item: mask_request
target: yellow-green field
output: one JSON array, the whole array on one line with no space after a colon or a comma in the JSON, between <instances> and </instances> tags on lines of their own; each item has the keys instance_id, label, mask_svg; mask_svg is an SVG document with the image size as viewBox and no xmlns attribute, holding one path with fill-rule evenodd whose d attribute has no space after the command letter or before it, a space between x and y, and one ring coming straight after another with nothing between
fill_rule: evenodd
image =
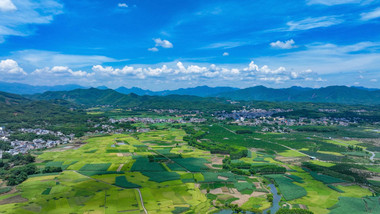
<instances>
[{"instance_id":1,"label":"yellow-green field","mask_svg":"<svg viewBox=\"0 0 380 214\"><path fill-rule=\"evenodd\" d=\"M222 170L223 160L227 155L223 154L212 154L208 151L190 146L182 140L186 134L184 130L171 128L142 133L120 134L90 138L80 145L67 145L47 150L37 157L38 167L43 167L50 164L60 166L65 170L61 173L54 175L41 175L29 178L17 187L18 192L0 195L0 213L133 213L144 213L143 204L149 213L170 213L175 210L184 210L190 213L207 213L216 211L215 204L222 206L229 204L240 196L246 199L238 202L244 210L258 209L262 211L272 205L267 198L266 178L262 175L257 173L251 176L245 176L231 173L232 170ZM336 204L341 196L358 198L372 194L368 189L354 185L336 186L345 193L338 192L330 188L325 184L316 180L296 164L283 163L279 157L297 157L321 166L330 167L336 164L314 160L307 160L302 153L292 150L284 150L278 153L268 153L252 150L248 157L232 160L239 164L245 164L249 163L246 172L255 165L274 165L287 167L288 171L285 179L298 178L305 183L296 183L290 180L290 185L297 185L305 193L297 199L288 201L289 204L303 204L316 214L324 214L329 212L328 208ZM339 152L319 151L319 153L340 156ZM358 144L354 141L344 141L351 145ZM165 124L159 124L161 128L167 128ZM338 144L339 142L331 140L330 143ZM141 191L143 205L141 201L139 191Z\"/></svg>"}]
</instances>

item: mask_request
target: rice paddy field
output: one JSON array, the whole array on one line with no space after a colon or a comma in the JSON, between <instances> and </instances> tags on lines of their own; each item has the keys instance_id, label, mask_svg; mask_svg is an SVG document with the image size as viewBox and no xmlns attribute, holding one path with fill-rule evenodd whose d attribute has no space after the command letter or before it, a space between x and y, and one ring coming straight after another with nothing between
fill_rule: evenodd
<instances>
[{"instance_id":1,"label":"rice paddy field","mask_svg":"<svg viewBox=\"0 0 380 214\"><path fill-rule=\"evenodd\" d=\"M314 172L306 171L298 165L302 161L309 161L317 166L332 167L335 163L323 160L310 160L307 154L315 154L328 159L347 157L353 154L344 154L348 145L339 141L327 140L317 136L309 137L305 134L286 135L282 134L265 134L256 132L252 134L238 134L234 133L240 127L215 125L206 127L209 132L202 141L220 143L247 147L249 151L247 156L231 161L232 164L248 165L252 167L279 166L286 168L286 174L255 174L245 175L237 174L223 168L223 160L228 155L220 154L212 154L208 151L190 146L182 139L186 134L184 130L161 125L162 129L142 133L122 134L89 138L82 144L72 144L43 151L37 157L37 166L42 169L47 166L62 168L64 172L32 175L14 190L0 195L0 213L151 213L211 213L230 206L238 206L245 210L260 211L267 209L272 205L268 198L270 191L267 184L274 183L282 198L281 204L308 209L316 214L339 213L355 210L359 213L377 213L379 207L370 190L334 177ZM352 140L346 144L358 146L359 142ZM369 205L366 209L360 208L364 203ZM240 169L247 174L250 169Z\"/></svg>"}]
</instances>

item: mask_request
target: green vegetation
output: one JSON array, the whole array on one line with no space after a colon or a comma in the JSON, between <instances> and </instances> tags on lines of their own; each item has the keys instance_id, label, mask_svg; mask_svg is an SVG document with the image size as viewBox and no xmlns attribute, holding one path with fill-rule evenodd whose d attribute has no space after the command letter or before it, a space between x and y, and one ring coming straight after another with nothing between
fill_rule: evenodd
<instances>
[{"instance_id":1,"label":"green vegetation","mask_svg":"<svg viewBox=\"0 0 380 214\"><path fill-rule=\"evenodd\" d=\"M112 163L101 163L99 164L87 164L80 168L79 171L107 171L111 164Z\"/></svg>"},{"instance_id":2,"label":"green vegetation","mask_svg":"<svg viewBox=\"0 0 380 214\"><path fill-rule=\"evenodd\" d=\"M120 95L108 90L102 91L90 89L67 92L47 93L31 97L50 101L33 101L10 95L6 98L12 105L2 103L0 95L0 115L5 117L3 125L12 130L11 139L32 140L37 135L18 132L18 128L47 128L67 134L75 133L75 143L34 151L29 154L11 156L5 152L0 163L0 175L3 182L0 192L0 210L5 213L143 213L142 206L137 188L141 191L144 205L149 213L207 213L226 208L236 211L246 210L260 212L270 207L274 197L268 192L267 183L273 182L283 197L280 203L283 208L277 213L313 213L317 214L351 212L347 210L362 212L364 202L365 211L375 213L379 210L371 191L379 194L380 184L370 178L369 171L379 172L377 165L379 160L369 161L367 150L379 152L376 145L379 133L367 130L379 130L378 125L371 122L377 120L378 114L376 107L348 106L334 104L247 102L231 104L222 99L212 99L187 96L156 97L129 95ZM308 123L314 118L337 116L346 117L356 123L348 126L330 125L286 126L282 124L274 124L282 120L266 117L272 124L245 126L237 125L233 119L219 120L213 116L215 110L223 110L227 113L243 107L252 106L265 109L281 108L295 110L278 114L290 118L307 117ZM115 121L110 119L121 119L126 117L180 119L187 121L194 117L205 118L205 123L177 123L161 122L153 124L149 122ZM9 142L0 141L0 149L8 150L12 147ZM334 113L318 111L324 108L338 108L338 112ZM40 137L47 140L58 139L53 134ZM320 160L312 160L302 153L314 156ZM71 101L51 101L56 98L63 98ZM91 97L88 93L96 93L99 97ZM4 185L19 185L16 187L8 187ZM363 109L362 113L351 112ZM174 110L165 110L177 106ZM13 200L17 203L8 203Z\"/></svg>"},{"instance_id":3,"label":"green vegetation","mask_svg":"<svg viewBox=\"0 0 380 214\"><path fill-rule=\"evenodd\" d=\"M275 213L278 214L313 214L313 212L311 212L311 211L298 208L289 209L285 208L281 208Z\"/></svg>"},{"instance_id":4,"label":"green vegetation","mask_svg":"<svg viewBox=\"0 0 380 214\"><path fill-rule=\"evenodd\" d=\"M12 190L12 187L1 187L0 190L0 194L6 193Z\"/></svg>"},{"instance_id":5,"label":"green vegetation","mask_svg":"<svg viewBox=\"0 0 380 214\"><path fill-rule=\"evenodd\" d=\"M268 175L264 176L274 181L276 185L279 189L281 194L283 195L286 200L293 200L307 195L307 193L305 189L304 188L293 183L292 180L282 175Z\"/></svg>"},{"instance_id":6,"label":"green vegetation","mask_svg":"<svg viewBox=\"0 0 380 214\"><path fill-rule=\"evenodd\" d=\"M175 172L169 172L165 171L161 172L145 171L141 173L149 178L149 180L160 183L162 182L174 180L178 180L180 179L180 175Z\"/></svg>"},{"instance_id":7,"label":"green vegetation","mask_svg":"<svg viewBox=\"0 0 380 214\"><path fill-rule=\"evenodd\" d=\"M128 181L127 180L125 176L117 176L115 179L115 185L125 188L138 188L142 186L135 184L134 184Z\"/></svg>"},{"instance_id":8,"label":"green vegetation","mask_svg":"<svg viewBox=\"0 0 380 214\"><path fill-rule=\"evenodd\" d=\"M341 197L336 205L333 206L330 213L332 214L349 213L363 214L368 213L375 213L379 211L380 209L379 201L379 197L371 197L359 198Z\"/></svg>"}]
</instances>

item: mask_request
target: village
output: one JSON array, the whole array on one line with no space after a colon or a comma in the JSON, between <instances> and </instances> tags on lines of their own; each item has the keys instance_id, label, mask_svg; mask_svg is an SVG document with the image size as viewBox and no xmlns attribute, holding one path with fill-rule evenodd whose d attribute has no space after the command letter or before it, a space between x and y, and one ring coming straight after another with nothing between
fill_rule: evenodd
<instances>
[{"instance_id":1,"label":"village","mask_svg":"<svg viewBox=\"0 0 380 214\"><path fill-rule=\"evenodd\" d=\"M29 133L36 134L38 137L32 140L20 140L16 139L11 141L10 138L12 133L11 131L7 131L4 127L0 127L0 141L10 142L12 148L7 151L0 151L0 159L4 152L10 153L11 155L24 154L31 150L50 148L63 144L71 143L74 138L74 134L66 135L60 132L54 132L49 130L41 129L30 129L22 128L18 130L18 133L22 133L25 134ZM55 136L56 140L41 139L47 135Z\"/></svg>"}]
</instances>

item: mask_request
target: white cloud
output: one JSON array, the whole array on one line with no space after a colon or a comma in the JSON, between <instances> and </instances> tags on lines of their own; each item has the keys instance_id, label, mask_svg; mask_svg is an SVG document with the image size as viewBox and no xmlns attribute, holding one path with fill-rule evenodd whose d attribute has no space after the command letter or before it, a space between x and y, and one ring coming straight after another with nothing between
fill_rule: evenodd
<instances>
[{"instance_id":1,"label":"white cloud","mask_svg":"<svg viewBox=\"0 0 380 214\"><path fill-rule=\"evenodd\" d=\"M320 4L329 6L345 4L351 4L365 2L365 0L307 0L307 4L311 5L316 4Z\"/></svg>"},{"instance_id":2,"label":"white cloud","mask_svg":"<svg viewBox=\"0 0 380 214\"><path fill-rule=\"evenodd\" d=\"M372 11L366 13L362 13L361 15L361 19L365 21L374 19L379 18L380 18L380 7L377 8Z\"/></svg>"},{"instance_id":3,"label":"white cloud","mask_svg":"<svg viewBox=\"0 0 380 214\"><path fill-rule=\"evenodd\" d=\"M33 34L35 29L31 25L47 24L52 22L55 15L62 13L63 6L58 1L54 0L48 0L32 1L30 0L16 1L17 8L11 1L7 0L2 0L0 8L0 17L0 41L4 41L4 38L8 36L27 36Z\"/></svg>"},{"instance_id":4,"label":"white cloud","mask_svg":"<svg viewBox=\"0 0 380 214\"><path fill-rule=\"evenodd\" d=\"M370 82L377 82L379 80L375 79L371 79Z\"/></svg>"},{"instance_id":5,"label":"white cloud","mask_svg":"<svg viewBox=\"0 0 380 214\"><path fill-rule=\"evenodd\" d=\"M66 66L55 66L51 68L47 67L39 69L34 70L31 74L32 75L39 76L43 78L46 78L47 76L52 77L89 77L93 76L93 73L89 73L84 71L78 70L79 71L74 71L68 67Z\"/></svg>"},{"instance_id":6,"label":"white cloud","mask_svg":"<svg viewBox=\"0 0 380 214\"><path fill-rule=\"evenodd\" d=\"M335 16L324 16L322 17L318 17L312 18L310 17L302 20L296 21L291 21L287 22L288 27L289 25L288 31L307 30L315 28L326 27L339 24L343 22L344 20L336 18Z\"/></svg>"},{"instance_id":7,"label":"white cloud","mask_svg":"<svg viewBox=\"0 0 380 214\"><path fill-rule=\"evenodd\" d=\"M289 71L284 67L281 66L275 69L270 68L267 64L260 67L252 61L250 64L244 67L233 65L218 66L214 64L208 65L202 64L200 65L188 63L183 63L179 61L169 63L169 65L163 64L155 66L137 65L127 65L123 67L104 66L99 64L92 66L91 70L73 69L69 66L46 66L35 69L29 75L20 67L16 61L8 59L0 62L0 79L21 81L26 83L50 85L59 84L79 84L84 85L93 84L97 85L112 84L122 85L129 81L131 83L142 81L150 82L155 81L167 82L174 81L170 84L179 84L178 81L188 81L190 80L194 83L201 81L219 81L238 82L240 83L249 81L262 84L266 82L284 83L288 81L299 80L312 81L316 74L309 70L301 71L297 72L293 70ZM9 75L5 78L5 74L15 74Z\"/></svg>"},{"instance_id":8,"label":"white cloud","mask_svg":"<svg viewBox=\"0 0 380 214\"><path fill-rule=\"evenodd\" d=\"M290 80L290 78L286 76L282 77L260 77L259 80L264 81L279 83L284 83L282 82L286 81Z\"/></svg>"},{"instance_id":9,"label":"white cloud","mask_svg":"<svg viewBox=\"0 0 380 214\"><path fill-rule=\"evenodd\" d=\"M362 42L354 44L341 46L328 43L317 43L306 45L304 50L286 53L282 53L281 55L260 57L256 58L257 61L264 64L281 65L298 71L301 70L311 69L317 73L322 74L336 74L340 72L356 72L364 69L370 71L377 71L380 66L380 53L378 52L380 49L380 43L370 42Z\"/></svg>"},{"instance_id":10,"label":"white cloud","mask_svg":"<svg viewBox=\"0 0 380 214\"><path fill-rule=\"evenodd\" d=\"M307 70L296 72L298 71L293 71L290 73L292 78L294 79L298 79L298 78L306 76L312 73L313 71L311 69L307 69Z\"/></svg>"},{"instance_id":11,"label":"white cloud","mask_svg":"<svg viewBox=\"0 0 380 214\"><path fill-rule=\"evenodd\" d=\"M36 67L52 67L58 65L63 65L76 68L80 67L91 66L95 64L100 64L106 62L114 62L117 60L105 56L93 55L76 55L64 54L57 52L52 51L34 50L24 50L22 51L14 52L11 58L15 58L19 62L30 65Z\"/></svg>"},{"instance_id":12,"label":"white cloud","mask_svg":"<svg viewBox=\"0 0 380 214\"><path fill-rule=\"evenodd\" d=\"M224 56L229 56L229 53L228 52L224 52L223 55Z\"/></svg>"},{"instance_id":13,"label":"white cloud","mask_svg":"<svg viewBox=\"0 0 380 214\"><path fill-rule=\"evenodd\" d=\"M125 3L118 3L118 7L124 8L128 8L128 5Z\"/></svg>"},{"instance_id":14,"label":"white cloud","mask_svg":"<svg viewBox=\"0 0 380 214\"><path fill-rule=\"evenodd\" d=\"M24 68L19 67L18 63L15 61L11 59L7 59L5 60L1 60L0 63L0 74L5 75L9 74L14 75L26 75L26 72L22 69Z\"/></svg>"},{"instance_id":15,"label":"white cloud","mask_svg":"<svg viewBox=\"0 0 380 214\"><path fill-rule=\"evenodd\" d=\"M157 47L151 47L153 48L148 48L148 51L156 52L159 51Z\"/></svg>"},{"instance_id":16,"label":"white cloud","mask_svg":"<svg viewBox=\"0 0 380 214\"><path fill-rule=\"evenodd\" d=\"M15 6L11 0L1 0L0 3L0 11L3 11L4 12L17 10L16 6Z\"/></svg>"},{"instance_id":17,"label":"white cloud","mask_svg":"<svg viewBox=\"0 0 380 214\"><path fill-rule=\"evenodd\" d=\"M295 44L295 43L293 39L289 40L288 40L284 42L280 41L278 41L270 43L270 46L274 48L285 49L291 49L297 47L293 45Z\"/></svg>"},{"instance_id":18,"label":"white cloud","mask_svg":"<svg viewBox=\"0 0 380 214\"><path fill-rule=\"evenodd\" d=\"M155 46L158 47L169 48L173 48L173 44L167 40L162 40L159 38L155 38L157 39L154 39L155 44L156 42Z\"/></svg>"},{"instance_id":19,"label":"white cloud","mask_svg":"<svg viewBox=\"0 0 380 214\"><path fill-rule=\"evenodd\" d=\"M236 42L223 42L213 43L201 48L202 49L220 49L218 48L225 49L229 49L233 48L238 47L249 44L248 42L244 41L245 42L238 41Z\"/></svg>"}]
</instances>

